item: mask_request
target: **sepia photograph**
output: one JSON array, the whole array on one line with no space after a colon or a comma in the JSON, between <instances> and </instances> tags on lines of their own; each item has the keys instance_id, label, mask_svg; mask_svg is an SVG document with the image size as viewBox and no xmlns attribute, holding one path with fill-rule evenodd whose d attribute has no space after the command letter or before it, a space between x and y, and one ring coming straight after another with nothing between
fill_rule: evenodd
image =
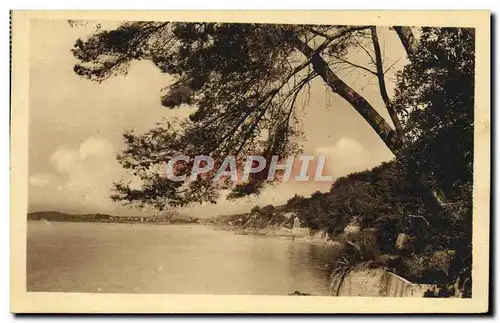
<instances>
[{"instance_id":1,"label":"sepia photograph","mask_svg":"<svg viewBox=\"0 0 500 323\"><path fill-rule=\"evenodd\" d=\"M405 12L216 12L53 12L16 11L12 13L12 132L11 291L13 312L243 312L355 313L360 312L484 312L488 310L489 266L490 15L488 11L411 13Z\"/></svg>"}]
</instances>

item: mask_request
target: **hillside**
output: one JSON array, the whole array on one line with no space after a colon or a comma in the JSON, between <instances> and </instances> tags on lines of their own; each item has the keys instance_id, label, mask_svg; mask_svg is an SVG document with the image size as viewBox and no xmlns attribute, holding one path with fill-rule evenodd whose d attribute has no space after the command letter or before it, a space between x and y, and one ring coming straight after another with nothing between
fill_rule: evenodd
<instances>
[{"instance_id":1,"label":"hillside","mask_svg":"<svg viewBox=\"0 0 500 323\"><path fill-rule=\"evenodd\" d=\"M71 214L55 211L39 211L37 212L27 213L27 220L40 221L42 220L58 222L92 222L115 223L143 223L166 224L198 223L199 219L197 218L177 213L172 216L157 216L153 217L137 216L114 216L107 214Z\"/></svg>"},{"instance_id":2,"label":"hillside","mask_svg":"<svg viewBox=\"0 0 500 323\"><path fill-rule=\"evenodd\" d=\"M27 216L28 220L45 220L49 221L80 222L110 222L112 217L111 215L105 214L68 214L56 211L39 211L37 212L28 213Z\"/></svg>"}]
</instances>

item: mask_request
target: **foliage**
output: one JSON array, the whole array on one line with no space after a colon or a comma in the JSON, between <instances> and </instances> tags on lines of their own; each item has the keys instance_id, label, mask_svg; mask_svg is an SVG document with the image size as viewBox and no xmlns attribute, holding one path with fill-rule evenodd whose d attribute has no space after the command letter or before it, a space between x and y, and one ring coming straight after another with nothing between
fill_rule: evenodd
<instances>
[{"instance_id":1,"label":"foliage","mask_svg":"<svg viewBox=\"0 0 500 323\"><path fill-rule=\"evenodd\" d=\"M179 154L190 156L208 155L214 158L216 170L227 155L237 156L238 167L242 167L242 156L259 155L269 159L274 155L285 157L301 151L298 139L302 136L296 113L300 101L305 102L310 82L319 75L331 89L352 104L382 138L388 137L393 131L366 100L339 79L333 82L332 77L338 78L330 66L341 69L355 67L344 59L352 46L363 46L370 34L370 26L327 26L221 23L144 22L126 22L114 30L100 30L88 39L76 41L73 52L78 61L74 68L76 74L101 83L113 75L125 73L133 60L147 60L174 79L161 98L162 104L169 108L188 106L194 109L188 119L164 121L143 135L129 132L124 135L126 148L118 157L119 162L141 180L141 188L133 188L126 182L116 183L113 199L141 206L150 205L159 209L181 206L195 202L216 202L221 190L230 189L229 198L236 198L259 193L267 182L267 168L256 174L251 174L249 181L232 187L225 181L213 183L214 172L187 183L172 182L165 178L162 165ZM193 165L192 161L178 165L175 170L178 175L187 174Z\"/></svg>"},{"instance_id":2,"label":"foliage","mask_svg":"<svg viewBox=\"0 0 500 323\"><path fill-rule=\"evenodd\" d=\"M469 29L443 28L423 28L420 43L412 63L405 67L400 75L395 99L393 103L401 117L406 136L404 151L395 160L376 167L368 171L353 173L335 180L328 194L315 193L309 198L294 197L286 204L292 209L296 209L310 228L328 228L328 232L335 235L354 217L361 218L361 228L377 228L381 252L401 254L404 265L395 266L398 273L414 281L437 283L450 294L456 281L466 282L462 288L469 289L472 260L472 196L473 152L474 65L474 31ZM409 255L393 249L398 234L404 231L414 238L414 247ZM438 193L441 203L437 209L429 202L428 193L422 185L422 181ZM355 255L345 256L349 263L356 263ZM419 216L425 227L414 223ZM470 290L464 290L464 295L470 295Z\"/></svg>"},{"instance_id":3,"label":"foliage","mask_svg":"<svg viewBox=\"0 0 500 323\"><path fill-rule=\"evenodd\" d=\"M407 155L418 163L419 171L427 175L427 182L447 201L460 201L470 203L472 185L473 155L474 86L474 29L440 28L423 28L419 49L412 64L407 65L399 76L399 85L397 89L394 104L404 121L407 144L410 151Z\"/></svg>"},{"instance_id":4,"label":"foliage","mask_svg":"<svg viewBox=\"0 0 500 323\"><path fill-rule=\"evenodd\" d=\"M250 212L251 214L256 213L260 213L260 209L261 210L259 206L257 205L253 207Z\"/></svg>"},{"instance_id":5,"label":"foliage","mask_svg":"<svg viewBox=\"0 0 500 323\"><path fill-rule=\"evenodd\" d=\"M306 199L305 197L301 195L295 194L294 196L287 201L286 206L289 207L299 207L303 204Z\"/></svg>"},{"instance_id":6,"label":"foliage","mask_svg":"<svg viewBox=\"0 0 500 323\"><path fill-rule=\"evenodd\" d=\"M269 204L261 208L260 213L263 214L271 216L275 211L275 207L273 205Z\"/></svg>"},{"instance_id":7,"label":"foliage","mask_svg":"<svg viewBox=\"0 0 500 323\"><path fill-rule=\"evenodd\" d=\"M441 250L453 250L457 254L446 277L446 283L451 284L458 278L470 275L472 260L472 198L473 176L474 104L475 35L473 29L459 28L423 28L419 48L412 64L406 66L400 75L394 103L400 115L405 119L404 126L407 133L407 162L409 166L406 172L412 172L416 168L426 177L422 179L437 192L446 211L446 216L439 214L433 225L432 244L434 252Z\"/></svg>"}]
</instances>

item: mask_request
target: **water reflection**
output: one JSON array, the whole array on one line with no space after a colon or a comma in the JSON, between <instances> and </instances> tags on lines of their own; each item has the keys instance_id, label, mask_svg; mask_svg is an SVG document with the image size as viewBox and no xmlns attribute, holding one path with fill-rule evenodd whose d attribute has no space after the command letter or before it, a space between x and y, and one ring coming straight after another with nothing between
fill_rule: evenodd
<instances>
[{"instance_id":1,"label":"water reflection","mask_svg":"<svg viewBox=\"0 0 500 323\"><path fill-rule=\"evenodd\" d=\"M298 281L302 281L317 282L318 284L314 286L314 290L319 292L322 295L328 295L329 292L328 287L329 276L331 271L331 266L332 260L336 252L336 248L322 244L315 244L299 241L293 241L289 246L287 250L288 264L290 275ZM311 293L311 291L306 290L307 286L298 286L302 288L299 292Z\"/></svg>"}]
</instances>

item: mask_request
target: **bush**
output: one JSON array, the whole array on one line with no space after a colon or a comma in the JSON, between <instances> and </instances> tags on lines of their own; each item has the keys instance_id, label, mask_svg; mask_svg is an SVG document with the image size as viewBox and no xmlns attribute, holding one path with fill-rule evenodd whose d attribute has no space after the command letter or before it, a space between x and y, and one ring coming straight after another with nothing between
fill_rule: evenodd
<instances>
[{"instance_id":1,"label":"bush","mask_svg":"<svg viewBox=\"0 0 500 323\"><path fill-rule=\"evenodd\" d=\"M252 214L256 213L260 213L261 209L257 204L256 206L255 206L252 208L250 213Z\"/></svg>"}]
</instances>

